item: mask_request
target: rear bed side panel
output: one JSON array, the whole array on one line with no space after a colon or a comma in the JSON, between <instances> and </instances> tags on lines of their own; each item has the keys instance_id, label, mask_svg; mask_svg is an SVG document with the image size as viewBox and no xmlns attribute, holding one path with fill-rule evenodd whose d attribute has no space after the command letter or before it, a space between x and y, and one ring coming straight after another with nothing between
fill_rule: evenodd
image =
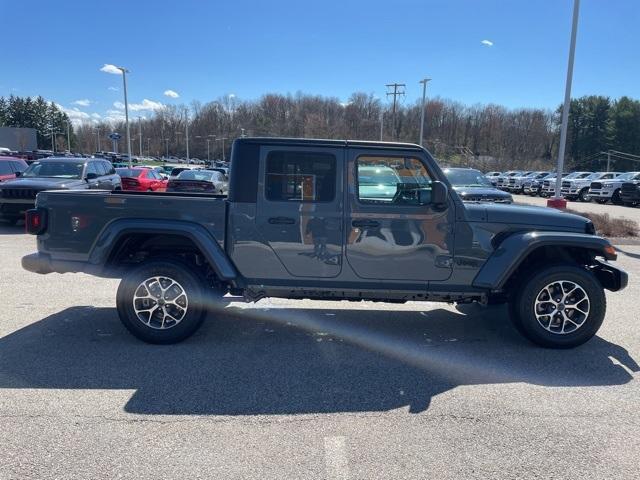
<instances>
[{"instance_id":1,"label":"rear bed side panel","mask_svg":"<svg viewBox=\"0 0 640 480\"><path fill-rule=\"evenodd\" d=\"M137 223L143 221L156 221L161 223L169 221L179 221L198 225L222 247L225 233L225 202L221 199L207 197L168 195L153 193L141 195L124 193L88 192L45 192L38 195L37 206L47 210L49 215L49 224L46 234L38 236L38 251L52 255L53 259L87 261L97 239L109 224L117 220L128 219L133 220Z\"/></svg>"}]
</instances>

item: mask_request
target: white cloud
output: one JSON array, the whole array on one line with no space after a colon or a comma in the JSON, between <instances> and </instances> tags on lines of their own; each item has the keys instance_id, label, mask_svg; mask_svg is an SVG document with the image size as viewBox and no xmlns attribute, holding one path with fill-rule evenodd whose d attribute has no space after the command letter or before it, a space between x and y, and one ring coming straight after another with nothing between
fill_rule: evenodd
<instances>
[{"instance_id":1,"label":"white cloud","mask_svg":"<svg viewBox=\"0 0 640 480\"><path fill-rule=\"evenodd\" d=\"M179 94L173 90L169 89L167 90L165 90L163 94L168 97L173 98L178 98L179 96Z\"/></svg>"},{"instance_id":2,"label":"white cloud","mask_svg":"<svg viewBox=\"0 0 640 480\"><path fill-rule=\"evenodd\" d=\"M143 99L142 103L129 103L129 111L154 111L163 109L165 107L162 103L153 101L148 99ZM124 110L125 106L124 103L118 101L113 103L114 107L119 110Z\"/></svg>"},{"instance_id":3,"label":"white cloud","mask_svg":"<svg viewBox=\"0 0 640 480\"><path fill-rule=\"evenodd\" d=\"M100 114L96 113L92 113L91 116L93 119L98 120L102 118Z\"/></svg>"},{"instance_id":4,"label":"white cloud","mask_svg":"<svg viewBox=\"0 0 640 480\"><path fill-rule=\"evenodd\" d=\"M121 74L122 72L115 65L109 64L104 64L104 66L100 68L100 71L107 73L114 74Z\"/></svg>"},{"instance_id":5,"label":"white cloud","mask_svg":"<svg viewBox=\"0 0 640 480\"><path fill-rule=\"evenodd\" d=\"M481 43L482 44L489 47L491 47L495 44L491 41L486 39L484 40L482 40Z\"/></svg>"},{"instance_id":6,"label":"white cloud","mask_svg":"<svg viewBox=\"0 0 640 480\"><path fill-rule=\"evenodd\" d=\"M104 120L111 123L123 121L125 120L125 116L123 111L117 110L111 110L113 109L105 111L106 115L105 114Z\"/></svg>"},{"instance_id":7,"label":"white cloud","mask_svg":"<svg viewBox=\"0 0 640 480\"><path fill-rule=\"evenodd\" d=\"M233 93L231 93L227 96L230 98L234 98L237 96Z\"/></svg>"},{"instance_id":8,"label":"white cloud","mask_svg":"<svg viewBox=\"0 0 640 480\"><path fill-rule=\"evenodd\" d=\"M117 92L118 90L119 92L119 88L113 86L109 86L111 87L108 87L108 90Z\"/></svg>"},{"instance_id":9,"label":"white cloud","mask_svg":"<svg viewBox=\"0 0 640 480\"><path fill-rule=\"evenodd\" d=\"M83 99L72 102L72 104L81 106L86 107L88 107L92 102L88 99Z\"/></svg>"}]
</instances>

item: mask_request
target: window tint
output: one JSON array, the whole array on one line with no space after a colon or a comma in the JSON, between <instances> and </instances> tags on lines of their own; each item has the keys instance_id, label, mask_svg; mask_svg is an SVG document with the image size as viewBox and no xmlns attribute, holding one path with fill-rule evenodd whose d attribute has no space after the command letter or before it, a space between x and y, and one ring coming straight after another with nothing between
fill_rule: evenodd
<instances>
[{"instance_id":1,"label":"window tint","mask_svg":"<svg viewBox=\"0 0 640 480\"><path fill-rule=\"evenodd\" d=\"M409 205L420 205L419 191L431 192L431 180L422 162L418 158L399 157L362 156L356 161L358 189L358 198L361 203ZM423 201L425 197L423 193Z\"/></svg>"},{"instance_id":2,"label":"window tint","mask_svg":"<svg viewBox=\"0 0 640 480\"><path fill-rule=\"evenodd\" d=\"M91 173L95 173L96 175L100 175L100 174L97 168L97 162L88 162L87 167L86 174Z\"/></svg>"},{"instance_id":3,"label":"window tint","mask_svg":"<svg viewBox=\"0 0 640 480\"><path fill-rule=\"evenodd\" d=\"M111 175L115 173L115 170L113 166L110 162L106 161L103 161L102 163L105 169L107 175Z\"/></svg>"},{"instance_id":4,"label":"window tint","mask_svg":"<svg viewBox=\"0 0 640 480\"><path fill-rule=\"evenodd\" d=\"M107 167L103 161L97 161L99 162L95 162L97 167L98 172L100 176L104 176L108 174L108 170Z\"/></svg>"},{"instance_id":5,"label":"window tint","mask_svg":"<svg viewBox=\"0 0 640 480\"><path fill-rule=\"evenodd\" d=\"M14 173L14 171L11 167L10 162L6 161L0 161L0 175L9 175Z\"/></svg>"},{"instance_id":6,"label":"window tint","mask_svg":"<svg viewBox=\"0 0 640 480\"><path fill-rule=\"evenodd\" d=\"M13 170L16 172L23 172L27 167L24 163L16 161L12 161L14 162L11 162L13 166Z\"/></svg>"},{"instance_id":7,"label":"window tint","mask_svg":"<svg viewBox=\"0 0 640 480\"><path fill-rule=\"evenodd\" d=\"M273 201L322 202L332 201L335 196L336 172L336 160L335 156L323 153L284 151L273 151L268 154L266 165L265 192L266 198Z\"/></svg>"}]
</instances>

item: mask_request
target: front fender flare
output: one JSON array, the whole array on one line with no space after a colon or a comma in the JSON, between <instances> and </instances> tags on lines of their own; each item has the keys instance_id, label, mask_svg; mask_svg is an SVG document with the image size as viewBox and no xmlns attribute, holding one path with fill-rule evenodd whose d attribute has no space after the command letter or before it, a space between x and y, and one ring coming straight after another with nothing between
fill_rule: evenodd
<instances>
[{"instance_id":1,"label":"front fender flare","mask_svg":"<svg viewBox=\"0 0 640 480\"><path fill-rule=\"evenodd\" d=\"M608 260L616 260L616 255L611 250L611 245L609 241L601 237L587 234L566 232L543 232L536 231L515 233L505 238L498 246L475 277L473 283L474 287L496 290L501 289L512 274L526 258L530 254L535 250L543 246L574 247L592 251Z\"/></svg>"}]
</instances>

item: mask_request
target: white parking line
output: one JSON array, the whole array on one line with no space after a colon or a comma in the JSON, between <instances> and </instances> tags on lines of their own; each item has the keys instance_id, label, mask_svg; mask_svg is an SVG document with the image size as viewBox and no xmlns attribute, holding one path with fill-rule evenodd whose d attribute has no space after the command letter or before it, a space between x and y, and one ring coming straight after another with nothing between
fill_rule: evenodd
<instances>
[{"instance_id":1,"label":"white parking line","mask_svg":"<svg viewBox=\"0 0 640 480\"><path fill-rule=\"evenodd\" d=\"M343 436L324 437L325 458L326 476L327 480L345 480L349 478L348 466L348 462L346 450L346 438Z\"/></svg>"}]
</instances>

